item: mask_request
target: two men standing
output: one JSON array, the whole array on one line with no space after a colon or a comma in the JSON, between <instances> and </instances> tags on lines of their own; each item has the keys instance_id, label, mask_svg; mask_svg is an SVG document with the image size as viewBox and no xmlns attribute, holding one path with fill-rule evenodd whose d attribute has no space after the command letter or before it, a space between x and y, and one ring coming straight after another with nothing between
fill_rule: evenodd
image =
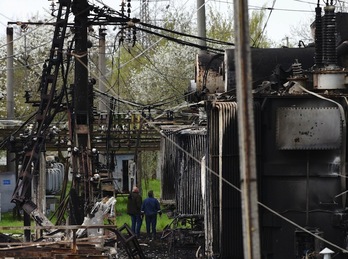
<instances>
[{"instance_id":1,"label":"two men standing","mask_svg":"<svg viewBox=\"0 0 348 259\"><path fill-rule=\"evenodd\" d=\"M143 202L141 196L137 187L133 187L132 192L128 195L127 212L131 217L131 229L139 238L143 215L145 215L146 229L148 238L156 238L157 214L162 215L159 202L154 196L152 189L148 192L148 196Z\"/></svg>"}]
</instances>

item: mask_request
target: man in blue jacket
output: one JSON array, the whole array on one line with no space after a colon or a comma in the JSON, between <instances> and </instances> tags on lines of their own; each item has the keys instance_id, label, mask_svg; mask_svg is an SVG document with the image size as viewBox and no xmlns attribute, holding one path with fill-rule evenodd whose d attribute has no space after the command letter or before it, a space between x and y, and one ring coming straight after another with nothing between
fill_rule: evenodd
<instances>
[{"instance_id":1,"label":"man in blue jacket","mask_svg":"<svg viewBox=\"0 0 348 259\"><path fill-rule=\"evenodd\" d=\"M142 204L141 209L142 214L145 215L146 229L148 238L152 239L151 238L151 233L153 238L156 238L156 231L157 217L157 213L161 216L162 214L158 200L154 198L154 195L152 190L151 189L148 193L148 198L145 199Z\"/></svg>"}]
</instances>

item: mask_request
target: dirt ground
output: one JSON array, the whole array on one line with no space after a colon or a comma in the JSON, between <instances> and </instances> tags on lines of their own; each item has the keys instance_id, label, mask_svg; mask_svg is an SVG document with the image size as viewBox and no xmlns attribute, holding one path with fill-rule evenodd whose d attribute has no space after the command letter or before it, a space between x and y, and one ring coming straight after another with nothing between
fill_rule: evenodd
<instances>
[{"instance_id":1,"label":"dirt ground","mask_svg":"<svg viewBox=\"0 0 348 259\"><path fill-rule=\"evenodd\" d=\"M140 246L145 257L149 259L168 259L166 258L173 259L187 259L202 258L201 256L202 250L198 244L184 244L180 242L180 244L175 244L170 240L166 238L161 238L161 235L156 239L151 240L141 236L138 240ZM120 246L119 248L118 259L128 259L129 257L125 251Z\"/></svg>"}]
</instances>

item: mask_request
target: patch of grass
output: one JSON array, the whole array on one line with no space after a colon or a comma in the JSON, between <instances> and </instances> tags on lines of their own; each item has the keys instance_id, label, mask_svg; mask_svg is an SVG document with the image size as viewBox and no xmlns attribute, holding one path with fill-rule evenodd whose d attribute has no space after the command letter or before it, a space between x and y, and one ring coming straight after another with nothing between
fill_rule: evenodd
<instances>
[{"instance_id":1,"label":"patch of grass","mask_svg":"<svg viewBox=\"0 0 348 259\"><path fill-rule=\"evenodd\" d=\"M1 214L0 226L3 227L23 227L24 225L23 216L21 216L21 218L14 216L12 211L10 211ZM8 229L0 230L1 233L8 234L23 234L23 230L19 228L17 229ZM56 217L53 217L51 220L51 221L54 225L56 221ZM31 219L31 226L35 226L35 224L34 220ZM50 219L50 215L49 214L48 219ZM33 232L34 232L34 230L30 231Z\"/></svg>"},{"instance_id":2,"label":"patch of grass","mask_svg":"<svg viewBox=\"0 0 348 259\"><path fill-rule=\"evenodd\" d=\"M131 221L130 217L127 213L127 200L128 195L124 195L126 196L121 196L117 197L116 210L116 225L117 227L121 227L124 223L127 223L130 227L131 225ZM141 193L143 200L147 197L147 194L149 190L153 190L155 198L159 199L160 198L161 190L161 185L159 180L149 180L149 181L145 183L144 181L142 184L142 188ZM158 232L161 232L164 228L167 225L172 221L164 212L160 218L158 215L157 222L157 226L156 228ZM141 232L146 232L146 227L145 220L144 218L143 223L141 228Z\"/></svg>"},{"instance_id":3,"label":"patch of grass","mask_svg":"<svg viewBox=\"0 0 348 259\"><path fill-rule=\"evenodd\" d=\"M1 216L0 226L3 227L8 227L6 226L15 227L23 227L23 220L19 220L14 218L12 212L5 212L7 213L2 213ZM1 233L10 234L23 234L23 230L19 229L10 229L6 230L2 230L0 231Z\"/></svg>"},{"instance_id":4,"label":"patch of grass","mask_svg":"<svg viewBox=\"0 0 348 259\"><path fill-rule=\"evenodd\" d=\"M127 213L127 200L128 195L121 196L117 196L116 209L116 226L121 227L126 222L131 227L131 221L130 217ZM142 182L142 198L145 199L149 190L153 190L154 192L155 198L159 199L161 192L161 185L159 180L150 180L147 182ZM13 217L12 212L6 212L1 215L0 226L14 226L19 227L23 226L23 220L19 220ZM168 225L172 220L163 212L162 216L157 218L157 231L161 232L167 224ZM0 231L3 233L7 233L22 234L24 230L9 229L11 230L4 230ZM145 218L141 228L141 232L146 232ZM57 220L53 217L52 221L53 223ZM32 226L34 223L32 220Z\"/></svg>"}]
</instances>

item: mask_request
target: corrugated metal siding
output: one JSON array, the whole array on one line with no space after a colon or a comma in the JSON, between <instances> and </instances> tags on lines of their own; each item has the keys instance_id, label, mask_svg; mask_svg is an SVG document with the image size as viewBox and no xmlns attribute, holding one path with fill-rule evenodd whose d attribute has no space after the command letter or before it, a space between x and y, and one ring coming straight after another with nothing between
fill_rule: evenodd
<instances>
[{"instance_id":1,"label":"corrugated metal siding","mask_svg":"<svg viewBox=\"0 0 348 259\"><path fill-rule=\"evenodd\" d=\"M175 141L175 135L170 132L166 133L166 137L161 137L161 177L162 175L161 184L162 193L161 196L162 202L171 203L175 201L175 183L177 178L178 172L176 164L176 157L177 153L174 145Z\"/></svg>"},{"instance_id":2,"label":"corrugated metal siding","mask_svg":"<svg viewBox=\"0 0 348 259\"><path fill-rule=\"evenodd\" d=\"M211 222L206 221L206 226L212 228L212 235L206 237L206 244L208 251L211 244L212 254L218 255L222 258L243 258L242 218L241 217L241 194L223 180L224 179L228 182L239 188L240 184L239 151L237 117L237 102L217 102L212 104L209 116L208 123L209 141L208 139L209 153L208 166L214 173L207 173L207 197L211 197L211 202L206 204L207 211L205 216L207 219L211 217ZM255 105L256 135L259 135L260 129L260 110L259 105Z\"/></svg>"},{"instance_id":3,"label":"corrugated metal siding","mask_svg":"<svg viewBox=\"0 0 348 259\"><path fill-rule=\"evenodd\" d=\"M161 182L162 186L162 201L165 202L175 201L176 209L177 213L182 214L186 214L203 215L203 206L201 186L201 167L200 162L206 151L206 129L202 127L191 129L187 129L187 127L181 127L175 126L172 128L166 128L164 132L166 136L162 138L162 143L161 154L162 160L161 164L162 176Z\"/></svg>"},{"instance_id":4,"label":"corrugated metal siding","mask_svg":"<svg viewBox=\"0 0 348 259\"><path fill-rule=\"evenodd\" d=\"M201 184L201 167L200 162L206 151L206 130L186 130L181 132L177 135L178 143L187 153L180 151L180 165L179 178L176 182L176 194L177 212L180 214L186 214L203 215L203 208Z\"/></svg>"}]
</instances>

